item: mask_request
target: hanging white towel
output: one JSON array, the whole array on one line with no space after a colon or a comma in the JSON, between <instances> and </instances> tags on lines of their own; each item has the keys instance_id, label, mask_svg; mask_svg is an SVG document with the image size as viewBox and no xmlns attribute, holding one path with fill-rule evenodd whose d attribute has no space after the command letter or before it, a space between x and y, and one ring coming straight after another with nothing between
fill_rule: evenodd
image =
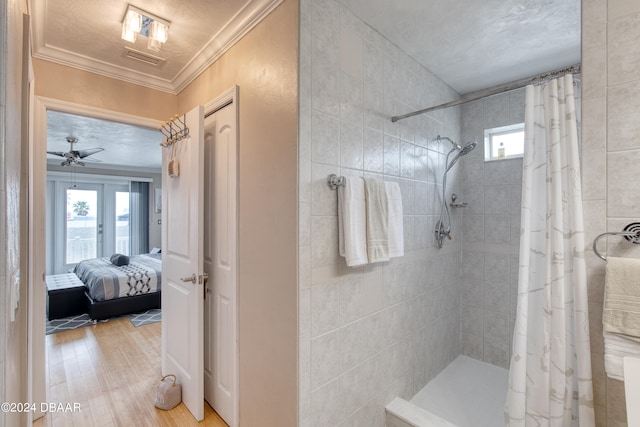
<instances>
[{"instance_id":1,"label":"hanging white towel","mask_svg":"<svg viewBox=\"0 0 640 427\"><path fill-rule=\"evenodd\" d=\"M388 224L389 244L389 258L404 256L404 243L403 220L403 212L401 192L398 183L389 181L385 181L385 185L387 194L388 206L388 214L389 220Z\"/></svg>"},{"instance_id":2,"label":"hanging white towel","mask_svg":"<svg viewBox=\"0 0 640 427\"><path fill-rule=\"evenodd\" d=\"M366 211L364 181L361 177L348 177L344 186L339 186L338 190L339 252L345 259L347 266L356 266L368 263L366 240Z\"/></svg>"},{"instance_id":3,"label":"hanging white towel","mask_svg":"<svg viewBox=\"0 0 640 427\"><path fill-rule=\"evenodd\" d=\"M640 259L608 257L606 269L605 292L603 316L603 327L605 331L621 334L640 342Z\"/></svg>"},{"instance_id":4,"label":"hanging white towel","mask_svg":"<svg viewBox=\"0 0 640 427\"><path fill-rule=\"evenodd\" d=\"M608 332L604 331L604 347L605 353L604 357L605 365L605 371L609 377L617 380L624 381L623 358L627 356L638 357L640 356L640 342L635 341L624 337L625 336Z\"/></svg>"},{"instance_id":5,"label":"hanging white towel","mask_svg":"<svg viewBox=\"0 0 640 427\"><path fill-rule=\"evenodd\" d=\"M384 181L376 179L365 178L365 185L366 215L366 238L368 261L372 263L389 260L389 234L388 230L389 220L388 204L386 188Z\"/></svg>"}]
</instances>

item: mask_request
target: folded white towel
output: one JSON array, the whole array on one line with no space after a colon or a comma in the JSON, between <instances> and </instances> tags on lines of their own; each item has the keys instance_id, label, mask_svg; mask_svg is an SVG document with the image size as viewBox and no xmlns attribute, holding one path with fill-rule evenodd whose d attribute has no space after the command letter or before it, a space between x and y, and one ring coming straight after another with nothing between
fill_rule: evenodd
<instances>
[{"instance_id":1,"label":"folded white towel","mask_svg":"<svg viewBox=\"0 0 640 427\"><path fill-rule=\"evenodd\" d=\"M386 193L387 191L389 226L388 224L389 242L389 257L399 257L404 255L403 213L402 200L400 186L395 182L385 181Z\"/></svg>"},{"instance_id":2,"label":"folded white towel","mask_svg":"<svg viewBox=\"0 0 640 427\"><path fill-rule=\"evenodd\" d=\"M624 381L623 357L628 356L638 357L640 354L640 342L638 342L621 335L604 331L604 347L605 353L604 357L605 363L605 371L609 377L617 380Z\"/></svg>"},{"instance_id":3,"label":"folded white towel","mask_svg":"<svg viewBox=\"0 0 640 427\"><path fill-rule=\"evenodd\" d=\"M640 259L608 257L606 269L605 292L603 316L603 326L605 331L626 335L632 339L640 340Z\"/></svg>"},{"instance_id":4,"label":"folded white towel","mask_svg":"<svg viewBox=\"0 0 640 427\"><path fill-rule=\"evenodd\" d=\"M338 209L339 231L339 254L345 258L347 266L356 266L368 263L366 240L366 211L364 185L364 180L360 177L349 177L346 181L345 186L338 186Z\"/></svg>"},{"instance_id":5,"label":"folded white towel","mask_svg":"<svg viewBox=\"0 0 640 427\"><path fill-rule=\"evenodd\" d=\"M388 230L389 220L388 203L385 183L382 180L365 178L366 221L367 241L367 248L368 262L373 263L389 260L389 235Z\"/></svg>"}]
</instances>

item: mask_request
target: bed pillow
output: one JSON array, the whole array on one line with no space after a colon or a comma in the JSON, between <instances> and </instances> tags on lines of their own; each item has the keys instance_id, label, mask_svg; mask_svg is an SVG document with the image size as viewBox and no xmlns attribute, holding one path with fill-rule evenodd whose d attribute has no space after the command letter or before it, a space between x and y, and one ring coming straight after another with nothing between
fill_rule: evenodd
<instances>
[{"instance_id":1,"label":"bed pillow","mask_svg":"<svg viewBox=\"0 0 640 427\"><path fill-rule=\"evenodd\" d=\"M129 257L125 255L116 253L111 256L110 261L113 264L117 266L124 266L129 264Z\"/></svg>"}]
</instances>

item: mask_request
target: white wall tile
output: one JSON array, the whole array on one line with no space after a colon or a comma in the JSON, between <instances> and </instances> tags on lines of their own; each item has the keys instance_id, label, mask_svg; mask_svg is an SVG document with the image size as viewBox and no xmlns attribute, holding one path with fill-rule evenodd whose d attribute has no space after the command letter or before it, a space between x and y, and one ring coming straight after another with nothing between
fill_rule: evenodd
<instances>
[{"instance_id":1,"label":"white wall tile","mask_svg":"<svg viewBox=\"0 0 640 427\"><path fill-rule=\"evenodd\" d=\"M483 337L483 326L484 318L482 309L473 307L467 307L461 314L460 321L461 319L461 330L463 334L467 334L474 335L479 337Z\"/></svg>"},{"instance_id":2,"label":"white wall tile","mask_svg":"<svg viewBox=\"0 0 640 427\"><path fill-rule=\"evenodd\" d=\"M338 261L338 232L337 228L338 224L337 216L314 216L312 219L311 229L312 243L312 268L316 268L336 264Z\"/></svg>"},{"instance_id":3,"label":"white wall tile","mask_svg":"<svg viewBox=\"0 0 640 427\"><path fill-rule=\"evenodd\" d=\"M299 241L301 341L300 364L306 372L300 379L300 424L310 426L383 426L383 403L393 396L410 396L417 384L432 377L460 352L460 342L451 340L461 329L457 264L452 260L459 259L459 239L454 241L441 252L434 247L433 230L436 215L440 212L441 184L445 155L451 147L438 144L435 138L439 133L460 140L461 109L457 108L394 123L388 118L427 105L449 101L459 96L412 59L334 0L305 1L301 5L301 80L300 100L301 110L299 200ZM348 269L337 253L337 196L326 185L326 176L331 173L394 180L400 184L403 199L405 243L405 258L369 266ZM458 167L449 174L448 198L453 190L461 193L462 174ZM455 212L452 218L456 239L459 235L462 212Z\"/></svg>"},{"instance_id":4,"label":"white wall tile","mask_svg":"<svg viewBox=\"0 0 640 427\"><path fill-rule=\"evenodd\" d=\"M510 307L511 306L510 289L508 283L499 283L490 281L486 281L484 288L484 309L488 311L497 312L508 314L511 312Z\"/></svg>"},{"instance_id":5,"label":"white wall tile","mask_svg":"<svg viewBox=\"0 0 640 427\"><path fill-rule=\"evenodd\" d=\"M466 243L483 243L485 240L485 215L464 215L462 218L462 226L459 234L462 240Z\"/></svg>"},{"instance_id":6,"label":"white wall tile","mask_svg":"<svg viewBox=\"0 0 640 427\"><path fill-rule=\"evenodd\" d=\"M607 174L608 191L607 194L607 215L610 217L623 217L630 218L637 217L640 210L640 198L638 198L637 184L637 166L640 161L640 149L631 151L608 153L607 158L608 163Z\"/></svg>"},{"instance_id":7,"label":"white wall tile","mask_svg":"<svg viewBox=\"0 0 640 427\"><path fill-rule=\"evenodd\" d=\"M340 373L340 366L341 354L339 344L338 332L335 331L312 339L311 344L311 386L312 390L316 389L337 377Z\"/></svg>"},{"instance_id":8,"label":"white wall tile","mask_svg":"<svg viewBox=\"0 0 640 427\"><path fill-rule=\"evenodd\" d=\"M608 151L624 150L638 148L638 140L640 137L640 122L637 118L637 113L640 109L640 82L608 88L607 109L608 113L607 118L607 147ZM585 160L583 163L584 167L594 167ZM633 72L636 79L639 77L637 73L637 68L633 68ZM632 40L634 45L639 45L636 40ZM640 58L636 61L640 64ZM638 51L640 56L640 45Z\"/></svg>"},{"instance_id":9,"label":"white wall tile","mask_svg":"<svg viewBox=\"0 0 640 427\"><path fill-rule=\"evenodd\" d=\"M363 130L362 126L355 125L351 122L342 122L340 130L340 159L342 167L357 169L363 169L363 164L364 153L363 150Z\"/></svg>"},{"instance_id":10,"label":"white wall tile","mask_svg":"<svg viewBox=\"0 0 640 427\"><path fill-rule=\"evenodd\" d=\"M325 427L335 425L346 416L347 409L344 403L344 399L340 392L339 381L336 379L311 392L311 427Z\"/></svg>"},{"instance_id":11,"label":"white wall tile","mask_svg":"<svg viewBox=\"0 0 640 427\"><path fill-rule=\"evenodd\" d=\"M327 177L331 174L339 174L340 171L335 166L314 163L312 169L312 191L311 216L322 216L320 215L330 216L337 215L337 194L335 190L331 190L327 183Z\"/></svg>"},{"instance_id":12,"label":"white wall tile","mask_svg":"<svg viewBox=\"0 0 640 427\"><path fill-rule=\"evenodd\" d=\"M339 164L340 154L340 123L339 119L335 117L317 110L312 111L312 161L327 164Z\"/></svg>"},{"instance_id":13,"label":"white wall tile","mask_svg":"<svg viewBox=\"0 0 640 427\"><path fill-rule=\"evenodd\" d=\"M340 309L339 288L337 283L329 283L331 284L317 285L312 287L311 292L311 331L312 337L316 337L320 335L335 329L340 325Z\"/></svg>"},{"instance_id":14,"label":"white wall tile","mask_svg":"<svg viewBox=\"0 0 640 427\"><path fill-rule=\"evenodd\" d=\"M384 173L387 175L398 176L400 172L400 143L398 138L393 136L385 135L384 138Z\"/></svg>"},{"instance_id":15,"label":"white wall tile","mask_svg":"<svg viewBox=\"0 0 640 427\"><path fill-rule=\"evenodd\" d=\"M510 212L510 185L492 185L485 187L485 214L503 214L506 212Z\"/></svg>"},{"instance_id":16,"label":"white wall tile","mask_svg":"<svg viewBox=\"0 0 640 427\"><path fill-rule=\"evenodd\" d=\"M467 306L479 308L484 308L484 281L462 280L461 283L461 292L460 303L462 307Z\"/></svg>"},{"instance_id":17,"label":"white wall tile","mask_svg":"<svg viewBox=\"0 0 640 427\"><path fill-rule=\"evenodd\" d=\"M485 129L508 125L510 121L510 115L509 94L505 93L487 98L484 101L484 123Z\"/></svg>"},{"instance_id":18,"label":"white wall tile","mask_svg":"<svg viewBox=\"0 0 640 427\"><path fill-rule=\"evenodd\" d=\"M471 279L475 280L480 281L484 280L484 273L485 269L484 264L484 260L485 254L483 253L463 251L462 254L462 261L461 276L462 278Z\"/></svg>"},{"instance_id":19,"label":"white wall tile","mask_svg":"<svg viewBox=\"0 0 640 427\"><path fill-rule=\"evenodd\" d=\"M362 37L351 29L342 26L340 33L340 67L342 71L357 79L361 83L363 76L364 49Z\"/></svg>"},{"instance_id":20,"label":"white wall tile","mask_svg":"<svg viewBox=\"0 0 640 427\"><path fill-rule=\"evenodd\" d=\"M510 244L510 230L511 232L510 223L510 215L484 215L485 225L484 231L485 231L484 239L485 243L506 245Z\"/></svg>"},{"instance_id":21,"label":"white wall tile","mask_svg":"<svg viewBox=\"0 0 640 427\"><path fill-rule=\"evenodd\" d=\"M384 173L384 149L383 136L382 132L369 128L365 128L364 133L363 156L364 162L363 166L365 171L375 172L380 173Z\"/></svg>"},{"instance_id":22,"label":"white wall tile","mask_svg":"<svg viewBox=\"0 0 640 427\"><path fill-rule=\"evenodd\" d=\"M638 80L638 74L637 70L640 65L640 47L637 42L640 37L640 9L635 14L628 14L621 18L609 22L608 31L608 84L611 86Z\"/></svg>"},{"instance_id":23,"label":"white wall tile","mask_svg":"<svg viewBox=\"0 0 640 427\"><path fill-rule=\"evenodd\" d=\"M383 270L378 270L343 280L339 283L340 303L340 318L342 324L347 324L381 309L383 305Z\"/></svg>"},{"instance_id":24,"label":"white wall tile","mask_svg":"<svg viewBox=\"0 0 640 427\"><path fill-rule=\"evenodd\" d=\"M608 8L608 18L610 21L640 12L640 3L634 0L608 0L607 4Z\"/></svg>"},{"instance_id":25,"label":"white wall tile","mask_svg":"<svg viewBox=\"0 0 640 427\"><path fill-rule=\"evenodd\" d=\"M484 314L484 334L485 342L488 341L504 343L508 343L510 341L509 334L509 314L504 313L485 311Z\"/></svg>"}]
</instances>

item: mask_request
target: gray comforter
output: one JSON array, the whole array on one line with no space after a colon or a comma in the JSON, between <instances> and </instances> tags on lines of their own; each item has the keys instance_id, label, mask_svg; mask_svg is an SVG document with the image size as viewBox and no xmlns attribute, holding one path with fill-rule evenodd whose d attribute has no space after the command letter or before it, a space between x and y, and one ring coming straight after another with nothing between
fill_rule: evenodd
<instances>
[{"instance_id":1,"label":"gray comforter","mask_svg":"<svg viewBox=\"0 0 640 427\"><path fill-rule=\"evenodd\" d=\"M78 263L74 269L75 273L85 285L93 301L101 301L123 297L152 293L161 290L161 261L159 256L145 255L131 256L129 265L119 267L112 264L108 258L99 258L84 260Z\"/></svg>"}]
</instances>

